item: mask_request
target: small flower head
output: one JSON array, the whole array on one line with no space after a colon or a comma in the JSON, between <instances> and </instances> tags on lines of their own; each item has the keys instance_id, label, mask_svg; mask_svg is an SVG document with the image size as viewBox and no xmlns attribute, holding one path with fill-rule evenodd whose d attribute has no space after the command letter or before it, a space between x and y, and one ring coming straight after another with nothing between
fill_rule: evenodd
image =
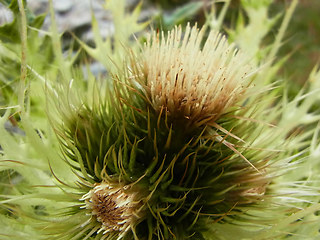
<instances>
[{"instance_id":1,"label":"small flower head","mask_svg":"<svg viewBox=\"0 0 320 240\"><path fill-rule=\"evenodd\" d=\"M86 207L87 209L91 210L92 215L96 218L97 221L101 223L101 227L98 233L103 231L103 234L118 232L119 239L123 236L134 226L135 220L139 217L137 213L140 205L135 199L136 194L131 192L127 193L126 191L129 187L125 187L113 186L105 182L101 182L103 183L95 184L97 185L80 199L85 201Z\"/></svg>"},{"instance_id":2,"label":"small flower head","mask_svg":"<svg viewBox=\"0 0 320 240\"><path fill-rule=\"evenodd\" d=\"M247 60L242 53L237 50L234 44L229 44L226 38L218 32L211 31L206 41L204 41L205 28L200 30L194 27L187 26L185 34L182 34L181 28L177 27L173 30L169 32L167 37L160 37L158 33L154 33L148 40L144 47L141 60L138 60L138 66L134 67L134 76L144 89L145 93L153 108L157 111L165 109L169 117L173 119L181 118L186 119L193 124L197 126L216 121L219 117L225 113L239 101L246 91L250 83L248 77L252 71L251 67Z\"/></svg>"}]
</instances>

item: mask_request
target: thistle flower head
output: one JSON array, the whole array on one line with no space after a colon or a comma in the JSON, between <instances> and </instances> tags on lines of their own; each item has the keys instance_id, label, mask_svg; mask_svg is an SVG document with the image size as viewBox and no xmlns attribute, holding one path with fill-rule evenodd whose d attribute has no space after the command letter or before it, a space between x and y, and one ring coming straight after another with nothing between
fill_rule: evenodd
<instances>
[{"instance_id":1,"label":"thistle flower head","mask_svg":"<svg viewBox=\"0 0 320 240\"><path fill-rule=\"evenodd\" d=\"M144 89L146 95L154 109L158 111L165 109L168 115L173 119L180 118L188 119L193 124L197 126L201 125L207 122L214 122L225 113L239 101L246 91L250 84L248 77L252 70L247 58L240 52L236 48L234 44L229 44L226 38L221 34L212 30L204 43L205 28L199 29L196 27L187 26L185 33L183 35L181 27L177 27L173 30L169 32L166 38L163 32L161 37L155 32L147 41L143 50L142 56L134 70L134 76Z\"/></svg>"},{"instance_id":2,"label":"thistle flower head","mask_svg":"<svg viewBox=\"0 0 320 240\"><path fill-rule=\"evenodd\" d=\"M127 187L113 186L105 182L101 182L103 183L95 184L95 187L82 197L81 200L85 200L86 208L92 211L92 215L97 218L95 219L101 223L101 227L98 232L103 232L103 234L115 232L118 232L120 239L128 232L135 222L138 217L137 211L139 206L139 203L135 201L135 193L126 193Z\"/></svg>"}]
</instances>

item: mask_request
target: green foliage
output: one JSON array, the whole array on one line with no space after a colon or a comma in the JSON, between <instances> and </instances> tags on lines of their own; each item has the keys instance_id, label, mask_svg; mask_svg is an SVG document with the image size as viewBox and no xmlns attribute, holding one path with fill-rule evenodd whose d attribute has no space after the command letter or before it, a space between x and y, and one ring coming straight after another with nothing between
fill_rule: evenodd
<instances>
[{"instance_id":1,"label":"green foliage","mask_svg":"<svg viewBox=\"0 0 320 240\"><path fill-rule=\"evenodd\" d=\"M245 13L239 12L238 18L235 29L231 29L227 31L232 41L234 41L252 57L257 57L260 62L261 59L266 60L266 56L260 56L257 54L262 54L261 48L264 38L268 34L270 30L279 19L281 15L279 14L272 17L268 17L268 7L271 5L272 1L247 1L242 1L242 5ZM244 15L247 15L247 22Z\"/></svg>"},{"instance_id":2,"label":"green foliage","mask_svg":"<svg viewBox=\"0 0 320 240\"><path fill-rule=\"evenodd\" d=\"M117 66L120 66L128 54L128 50L122 46L133 49L136 47L130 39L133 33L137 33L141 31L146 27L148 23L139 23L138 20L140 13L141 8L141 4L137 5L133 12L130 15L125 12L125 0L120 0L118 1L106 1L105 7L110 10L113 14L113 21L115 29L115 32L112 38L103 39L101 35L99 30L97 21L93 13L92 16L92 30L94 35L95 47L90 47L80 40L79 41L82 48L92 57L97 60L101 63L112 73L117 73Z\"/></svg>"},{"instance_id":3,"label":"green foliage","mask_svg":"<svg viewBox=\"0 0 320 240\"><path fill-rule=\"evenodd\" d=\"M162 14L160 14L157 20L159 22L158 25L160 25L162 30L171 30L174 26L182 24L187 22L188 21L192 20L193 16L200 12L200 11L204 6L204 2L200 1L201 2L193 2L187 3L182 6L175 9L172 14L168 15Z\"/></svg>"},{"instance_id":4,"label":"green foliage","mask_svg":"<svg viewBox=\"0 0 320 240\"><path fill-rule=\"evenodd\" d=\"M278 55L283 56L289 53L290 57L282 69L282 73L289 77L294 84L289 84L288 87L294 96L305 83L308 78L309 73L311 72L314 65L318 64L319 60L319 53L318 48L319 42L320 26L318 21L316 20L320 9L320 3L317 1L304 1L306 2L301 2L295 12L285 36L285 42ZM284 5L279 2L274 4L273 11L276 11Z\"/></svg>"},{"instance_id":5,"label":"green foliage","mask_svg":"<svg viewBox=\"0 0 320 240\"><path fill-rule=\"evenodd\" d=\"M21 59L21 29L20 18L17 1L13 1L8 7L18 15L11 23L8 23L0 27L0 42L1 44L0 49L1 53L0 60L1 65L0 82L0 103L2 107L6 107L9 105L16 105L18 100L19 91L19 87ZM38 37L40 29L44 21L45 15L34 16L31 12L27 11L27 23L30 29L27 36L27 54L30 60L28 68L41 74L45 73L53 62L52 53L51 40L46 36L42 38ZM33 90L38 89L43 83L35 83ZM31 103L32 104L40 99L32 98ZM33 111L37 111L37 106L31 109Z\"/></svg>"},{"instance_id":6,"label":"green foliage","mask_svg":"<svg viewBox=\"0 0 320 240\"><path fill-rule=\"evenodd\" d=\"M182 0L149 0L150 2L154 2L160 5L161 7L159 8L167 8L169 9L175 7L184 3L186 2Z\"/></svg>"}]
</instances>

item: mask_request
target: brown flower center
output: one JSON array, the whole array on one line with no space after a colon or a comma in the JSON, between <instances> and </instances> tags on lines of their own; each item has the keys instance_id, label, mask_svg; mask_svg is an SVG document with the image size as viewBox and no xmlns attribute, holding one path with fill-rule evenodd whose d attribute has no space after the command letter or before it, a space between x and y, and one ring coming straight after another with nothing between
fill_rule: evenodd
<instances>
[{"instance_id":1,"label":"brown flower center","mask_svg":"<svg viewBox=\"0 0 320 240\"><path fill-rule=\"evenodd\" d=\"M130 228L134 220L137 216L136 211L138 207L138 203L134 200L135 194L133 193L125 193L126 187L115 187L103 182L103 183L98 184L91 190L83 196L81 200L85 200L86 208L92 210L92 215L96 217L96 220L102 224L99 232L103 230L103 234L115 231L119 231L125 234Z\"/></svg>"}]
</instances>

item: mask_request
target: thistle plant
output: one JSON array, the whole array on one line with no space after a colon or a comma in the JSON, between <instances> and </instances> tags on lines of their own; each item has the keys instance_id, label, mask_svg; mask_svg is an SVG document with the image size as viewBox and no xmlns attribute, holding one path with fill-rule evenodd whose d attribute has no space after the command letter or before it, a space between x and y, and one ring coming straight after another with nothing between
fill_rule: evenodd
<instances>
[{"instance_id":1,"label":"thistle plant","mask_svg":"<svg viewBox=\"0 0 320 240\"><path fill-rule=\"evenodd\" d=\"M233 42L209 24L202 27L195 25L177 26L169 32L151 31L144 42L131 41L129 32L121 34L122 23L119 19L132 24L132 34L146 26L138 23L139 6L131 16L115 6L119 1L111 0L107 6L115 16L115 27L119 28L115 38L116 43L111 48L111 39L102 40L93 16L93 24L97 45L93 48L78 40L85 51L108 69L107 79L97 79L89 72L87 79L73 64L74 58L64 58L60 49L55 49L54 67L38 68L32 66L32 58L25 54L32 50L25 41L17 51L2 43L2 48L11 53L12 59L21 63L23 75L19 84L21 92L17 92L18 104L5 107L0 120L1 171L2 187L0 219L3 231L0 235L3 239L143 239L313 239L319 238L318 226L320 205L319 186L319 113L313 109L319 102L320 72L315 68L306 87L290 101L276 75L281 63L273 59L281 41L281 34L265 55L256 48L250 53ZM22 1L13 1L11 8L19 5L23 40L27 35ZM59 46L60 38L54 23L50 33L53 46ZM12 121L24 134L19 135L7 130L4 125ZM283 27L292 14L296 1L293 2L284 19ZM245 1L247 9L259 9L252 1ZM46 116L39 115L32 108L45 108ZM31 105L39 96L46 104ZM30 84L30 93L24 91L26 78ZM43 86L40 94L34 91L39 84ZM239 36L236 31L231 34L235 42ZM54 22L54 14L51 7L51 15ZM267 62L260 60L263 55ZM29 31L39 31L33 27Z\"/></svg>"}]
</instances>

